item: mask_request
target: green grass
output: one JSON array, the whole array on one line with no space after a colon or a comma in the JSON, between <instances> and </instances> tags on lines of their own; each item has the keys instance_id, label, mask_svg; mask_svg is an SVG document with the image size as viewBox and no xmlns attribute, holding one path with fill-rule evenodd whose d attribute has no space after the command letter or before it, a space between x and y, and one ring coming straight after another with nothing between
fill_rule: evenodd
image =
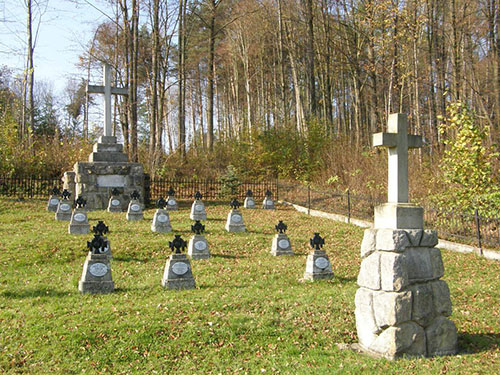
<instances>
[{"instance_id":1,"label":"green grass","mask_svg":"<svg viewBox=\"0 0 500 375\"><path fill-rule=\"evenodd\" d=\"M145 210L145 221L127 222L124 214L112 214L101 211L89 213L91 226L103 219L112 231L108 234L114 258L111 263L116 292L109 295L83 296L76 290L86 253L86 242L92 235L76 236L67 234L67 222L54 221L54 214L45 211L45 202L0 199L0 373L61 374L91 373L130 374L357 374L365 373L394 374L500 374L500 264L471 255L443 252L446 273L444 279L449 283L454 309L452 317L459 331L460 355L423 359L377 360L338 348L337 343L355 343L354 297L360 261L359 252L362 229L300 214L290 208L280 207L275 211L242 210L248 233L230 234L223 229L229 206L208 204L207 239L210 245L211 259L191 262L198 288L187 291L166 291L160 284L166 260L170 254L168 243L174 235L151 233L150 228L154 210ZM326 237L326 246L335 276L334 280L312 283L299 283L304 271L309 239L315 231ZM280 218L285 221L296 257L273 257L269 254L274 226ZM173 230L187 240L191 223L187 201L180 211L171 213Z\"/></svg>"}]
</instances>

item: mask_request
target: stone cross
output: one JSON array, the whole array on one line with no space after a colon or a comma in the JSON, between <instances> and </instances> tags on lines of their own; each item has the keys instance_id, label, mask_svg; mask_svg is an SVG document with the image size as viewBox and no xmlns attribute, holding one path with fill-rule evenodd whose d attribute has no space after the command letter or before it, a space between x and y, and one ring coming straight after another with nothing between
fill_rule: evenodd
<instances>
[{"instance_id":1,"label":"stone cross","mask_svg":"<svg viewBox=\"0 0 500 375\"><path fill-rule=\"evenodd\" d=\"M409 203L408 186L408 148L418 148L422 147L422 137L418 135L408 135L408 122L406 114L398 113L389 115L388 124L388 133L377 133L372 135L373 147L388 147L388 203Z\"/></svg>"},{"instance_id":2,"label":"stone cross","mask_svg":"<svg viewBox=\"0 0 500 375\"><path fill-rule=\"evenodd\" d=\"M103 69L103 86L93 85L87 85L87 93L97 93L104 94L104 110L105 114L104 125L104 136L112 136L111 119L111 95L128 95L128 88L119 88L111 86L111 66L105 62Z\"/></svg>"}]
</instances>

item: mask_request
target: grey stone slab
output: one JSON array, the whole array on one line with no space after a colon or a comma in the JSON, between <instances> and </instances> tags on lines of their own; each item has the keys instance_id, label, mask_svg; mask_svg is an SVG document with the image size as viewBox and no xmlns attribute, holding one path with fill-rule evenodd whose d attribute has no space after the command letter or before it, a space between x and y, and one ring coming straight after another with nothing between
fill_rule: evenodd
<instances>
[{"instance_id":1,"label":"grey stone slab","mask_svg":"<svg viewBox=\"0 0 500 375\"><path fill-rule=\"evenodd\" d=\"M268 209L273 210L275 209L275 205L273 200L270 198L266 196L263 201L262 205L262 209Z\"/></svg>"},{"instance_id":2,"label":"grey stone slab","mask_svg":"<svg viewBox=\"0 0 500 375\"><path fill-rule=\"evenodd\" d=\"M430 255L430 248L416 247L418 248L411 248L407 249L406 254L406 260L407 264L408 276L410 283L422 282L427 281L434 279L433 268L432 261Z\"/></svg>"},{"instance_id":3,"label":"grey stone slab","mask_svg":"<svg viewBox=\"0 0 500 375\"><path fill-rule=\"evenodd\" d=\"M373 229L365 229L363 239L361 245L361 258L363 259L370 255L371 254L376 250L376 238L377 230Z\"/></svg>"},{"instance_id":4,"label":"grey stone slab","mask_svg":"<svg viewBox=\"0 0 500 375\"><path fill-rule=\"evenodd\" d=\"M376 232L376 250L389 251L402 252L410 245L410 241L405 230L397 229L378 229Z\"/></svg>"},{"instance_id":5,"label":"grey stone slab","mask_svg":"<svg viewBox=\"0 0 500 375\"><path fill-rule=\"evenodd\" d=\"M284 255L289 256L293 256L294 254L293 250L292 249L291 243L288 237L285 233L277 233L273 238L271 248L271 255L276 256L280 256Z\"/></svg>"},{"instance_id":6,"label":"grey stone slab","mask_svg":"<svg viewBox=\"0 0 500 375\"><path fill-rule=\"evenodd\" d=\"M373 307L376 324L381 329L400 324L411 320L412 312L412 299L410 291L398 292L390 292L378 291L373 293Z\"/></svg>"},{"instance_id":7,"label":"grey stone slab","mask_svg":"<svg viewBox=\"0 0 500 375\"><path fill-rule=\"evenodd\" d=\"M377 229L387 228L392 229L423 229L424 224L423 217L423 208L412 204L396 203L386 203L375 207L374 212L374 227Z\"/></svg>"},{"instance_id":8,"label":"grey stone slab","mask_svg":"<svg viewBox=\"0 0 500 375\"><path fill-rule=\"evenodd\" d=\"M427 355L426 338L424 329L414 322L406 322L396 326L392 326L383 331L371 345L369 350L380 355L382 357L391 360L405 356L412 357L419 357Z\"/></svg>"},{"instance_id":9,"label":"grey stone slab","mask_svg":"<svg viewBox=\"0 0 500 375\"><path fill-rule=\"evenodd\" d=\"M173 230L172 229L170 222L170 217L168 212L164 209L157 209L154 215L153 220L151 227L152 232L165 233L169 233Z\"/></svg>"},{"instance_id":10,"label":"grey stone slab","mask_svg":"<svg viewBox=\"0 0 500 375\"><path fill-rule=\"evenodd\" d=\"M423 231L423 233L422 238L420 244L421 247L433 247L437 245L438 243L438 238L437 231L433 230L429 230L427 229Z\"/></svg>"},{"instance_id":11,"label":"grey stone slab","mask_svg":"<svg viewBox=\"0 0 500 375\"><path fill-rule=\"evenodd\" d=\"M387 252L381 252L380 257L381 288L385 291L400 291L409 284L408 273L406 263L406 258L404 254Z\"/></svg>"},{"instance_id":12,"label":"grey stone slab","mask_svg":"<svg viewBox=\"0 0 500 375\"><path fill-rule=\"evenodd\" d=\"M437 313L434 306L433 293L432 287L430 283L422 283L413 285L409 288L412 294L412 320L425 327L436 317Z\"/></svg>"},{"instance_id":13,"label":"grey stone slab","mask_svg":"<svg viewBox=\"0 0 500 375\"><path fill-rule=\"evenodd\" d=\"M192 289L196 287L189 259L187 258L185 254L172 254L167 261L165 267L161 285L166 289L172 289L176 290L183 289Z\"/></svg>"},{"instance_id":14,"label":"grey stone slab","mask_svg":"<svg viewBox=\"0 0 500 375\"><path fill-rule=\"evenodd\" d=\"M56 212L60 200L58 196L52 195L49 199L47 205L47 210L52 212Z\"/></svg>"},{"instance_id":15,"label":"grey stone slab","mask_svg":"<svg viewBox=\"0 0 500 375\"><path fill-rule=\"evenodd\" d=\"M191 206L190 219L194 221L198 220L201 221L207 220L207 217L204 203L200 200L195 200Z\"/></svg>"},{"instance_id":16,"label":"grey stone slab","mask_svg":"<svg viewBox=\"0 0 500 375\"><path fill-rule=\"evenodd\" d=\"M106 254L89 254L86 259L83 268L81 279L79 280L78 289L83 294L106 294L114 291L114 283L112 279L111 269L109 259Z\"/></svg>"},{"instance_id":17,"label":"grey stone slab","mask_svg":"<svg viewBox=\"0 0 500 375\"><path fill-rule=\"evenodd\" d=\"M373 310L373 291L365 288L359 288L356 293L355 298L355 308L356 326L359 342L363 347L368 348L377 337L380 332L378 325L376 323Z\"/></svg>"},{"instance_id":18,"label":"grey stone slab","mask_svg":"<svg viewBox=\"0 0 500 375\"><path fill-rule=\"evenodd\" d=\"M256 205L254 199L251 197L246 197L244 201L244 203L243 207L249 209L256 209Z\"/></svg>"},{"instance_id":19,"label":"grey stone slab","mask_svg":"<svg viewBox=\"0 0 500 375\"><path fill-rule=\"evenodd\" d=\"M452 355L457 353L457 330L455 324L450 320L442 316L438 316L425 330L427 346L427 354L431 356Z\"/></svg>"},{"instance_id":20,"label":"grey stone slab","mask_svg":"<svg viewBox=\"0 0 500 375\"><path fill-rule=\"evenodd\" d=\"M97 185L101 187L109 187L111 188L118 187L122 188L126 186L125 181L126 175L121 175L113 174L111 175L105 175L97 176Z\"/></svg>"},{"instance_id":21,"label":"grey stone slab","mask_svg":"<svg viewBox=\"0 0 500 375\"><path fill-rule=\"evenodd\" d=\"M226 231L231 232L245 232L246 228L244 224L243 217L240 210L236 209L231 209L229 213L228 214L225 227Z\"/></svg>"},{"instance_id":22,"label":"grey stone slab","mask_svg":"<svg viewBox=\"0 0 500 375\"><path fill-rule=\"evenodd\" d=\"M447 283L441 280L437 280L430 283L432 290L434 309L437 313L446 316L450 316L452 312L452 306L449 289Z\"/></svg>"},{"instance_id":23,"label":"grey stone slab","mask_svg":"<svg viewBox=\"0 0 500 375\"><path fill-rule=\"evenodd\" d=\"M324 250L315 250L308 255L306 262L306 266L304 275L302 280L311 281L329 279L333 278L334 274L333 274L330 261L328 256Z\"/></svg>"},{"instance_id":24,"label":"grey stone slab","mask_svg":"<svg viewBox=\"0 0 500 375\"><path fill-rule=\"evenodd\" d=\"M380 260L380 252L375 252L370 255L362 260L359 275L358 273L357 283L359 286L374 290L380 290L381 288Z\"/></svg>"},{"instance_id":25,"label":"grey stone slab","mask_svg":"<svg viewBox=\"0 0 500 375\"><path fill-rule=\"evenodd\" d=\"M125 154L120 152L92 152L89 156L89 162L106 162L110 163L119 162L127 162L129 157Z\"/></svg>"},{"instance_id":26,"label":"grey stone slab","mask_svg":"<svg viewBox=\"0 0 500 375\"><path fill-rule=\"evenodd\" d=\"M194 234L190 239L188 245L188 254L193 260L206 259L210 258L209 244L204 236L200 234Z\"/></svg>"}]
</instances>

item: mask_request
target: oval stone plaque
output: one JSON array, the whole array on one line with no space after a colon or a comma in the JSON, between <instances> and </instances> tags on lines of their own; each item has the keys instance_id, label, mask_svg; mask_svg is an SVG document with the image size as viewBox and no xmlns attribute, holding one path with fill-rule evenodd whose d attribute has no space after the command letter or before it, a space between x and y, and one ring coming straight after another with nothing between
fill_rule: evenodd
<instances>
[{"instance_id":1,"label":"oval stone plaque","mask_svg":"<svg viewBox=\"0 0 500 375\"><path fill-rule=\"evenodd\" d=\"M283 239L278 242L278 246L283 249L288 249L289 245L290 245L288 240L284 239Z\"/></svg>"},{"instance_id":2,"label":"oval stone plaque","mask_svg":"<svg viewBox=\"0 0 500 375\"><path fill-rule=\"evenodd\" d=\"M201 251L205 250L207 247L206 243L203 241L198 241L196 242L195 242L194 246L196 250Z\"/></svg>"},{"instance_id":3,"label":"oval stone plaque","mask_svg":"<svg viewBox=\"0 0 500 375\"><path fill-rule=\"evenodd\" d=\"M195 206L195 211L199 212L203 211L204 207L203 205L198 204L196 205Z\"/></svg>"},{"instance_id":4,"label":"oval stone plaque","mask_svg":"<svg viewBox=\"0 0 500 375\"><path fill-rule=\"evenodd\" d=\"M266 203L267 206L272 206L273 205L273 201L271 200L267 200Z\"/></svg>"},{"instance_id":5,"label":"oval stone plaque","mask_svg":"<svg viewBox=\"0 0 500 375\"><path fill-rule=\"evenodd\" d=\"M325 269L329 264L329 262L326 258L322 257L320 257L315 260L315 266L321 269Z\"/></svg>"},{"instance_id":6,"label":"oval stone plaque","mask_svg":"<svg viewBox=\"0 0 500 375\"><path fill-rule=\"evenodd\" d=\"M157 216L157 221L161 223L164 223L168 221L168 217L166 216L167 215L161 214Z\"/></svg>"},{"instance_id":7,"label":"oval stone plaque","mask_svg":"<svg viewBox=\"0 0 500 375\"><path fill-rule=\"evenodd\" d=\"M239 215L232 215L231 220L232 218L232 221L236 223L240 223L242 221L242 217Z\"/></svg>"},{"instance_id":8,"label":"oval stone plaque","mask_svg":"<svg viewBox=\"0 0 500 375\"><path fill-rule=\"evenodd\" d=\"M131 211L136 211L134 212L140 211L140 206L137 204L132 204L131 207Z\"/></svg>"},{"instance_id":9,"label":"oval stone plaque","mask_svg":"<svg viewBox=\"0 0 500 375\"><path fill-rule=\"evenodd\" d=\"M92 275L96 277L100 277L104 276L108 272L108 268L106 264L102 263L94 263L89 267L89 271L91 274Z\"/></svg>"},{"instance_id":10,"label":"oval stone plaque","mask_svg":"<svg viewBox=\"0 0 500 375\"><path fill-rule=\"evenodd\" d=\"M59 201L57 198L54 198L50 199L50 205L58 205Z\"/></svg>"},{"instance_id":11,"label":"oval stone plaque","mask_svg":"<svg viewBox=\"0 0 500 375\"><path fill-rule=\"evenodd\" d=\"M177 262L172 266L172 270L175 274L180 276L185 274L188 271L189 267L186 263L182 262Z\"/></svg>"},{"instance_id":12,"label":"oval stone plaque","mask_svg":"<svg viewBox=\"0 0 500 375\"><path fill-rule=\"evenodd\" d=\"M60 210L65 211L71 210L70 209L70 205L66 203L64 203L60 205Z\"/></svg>"},{"instance_id":13,"label":"oval stone plaque","mask_svg":"<svg viewBox=\"0 0 500 375\"><path fill-rule=\"evenodd\" d=\"M167 204L171 206L175 205L177 203L173 200L168 200Z\"/></svg>"},{"instance_id":14,"label":"oval stone plaque","mask_svg":"<svg viewBox=\"0 0 500 375\"><path fill-rule=\"evenodd\" d=\"M86 215L82 213L78 213L74 215L74 220L78 222L84 222L86 218Z\"/></svg>"},{"instance_id":15,"label":"oval stone plaque","mask_svg":"<svg viewBox=\"0 0 500 375\"><path fill-rule=\"evenodd\" d=\"M114 206L118 206L120 205L120 201L116 199L114 199L111 201L111 205Z\"/></svg>"}]
</instances>

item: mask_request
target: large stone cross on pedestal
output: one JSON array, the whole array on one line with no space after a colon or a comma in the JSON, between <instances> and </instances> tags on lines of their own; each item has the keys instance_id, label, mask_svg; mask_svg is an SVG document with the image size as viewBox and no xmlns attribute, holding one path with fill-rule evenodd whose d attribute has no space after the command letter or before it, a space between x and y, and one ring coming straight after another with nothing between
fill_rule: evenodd
<instances>
[{"instance_id":1,"label":"large stone cross on pedestal","mask_svg":"<svg viewBox=\"0 0 500 375\"><path fill-rule=\"evenodd\" d=\"M104 94L104 110L105 114L104 127L104 136L112 136L111 115L111 95L128 95L128 88L119 88L111 86L111 66L105 62L103 69L103 81L104 81L102 86L96 85L87 85L87 93L97 93Z\"/></svg>"}]
</instances>

